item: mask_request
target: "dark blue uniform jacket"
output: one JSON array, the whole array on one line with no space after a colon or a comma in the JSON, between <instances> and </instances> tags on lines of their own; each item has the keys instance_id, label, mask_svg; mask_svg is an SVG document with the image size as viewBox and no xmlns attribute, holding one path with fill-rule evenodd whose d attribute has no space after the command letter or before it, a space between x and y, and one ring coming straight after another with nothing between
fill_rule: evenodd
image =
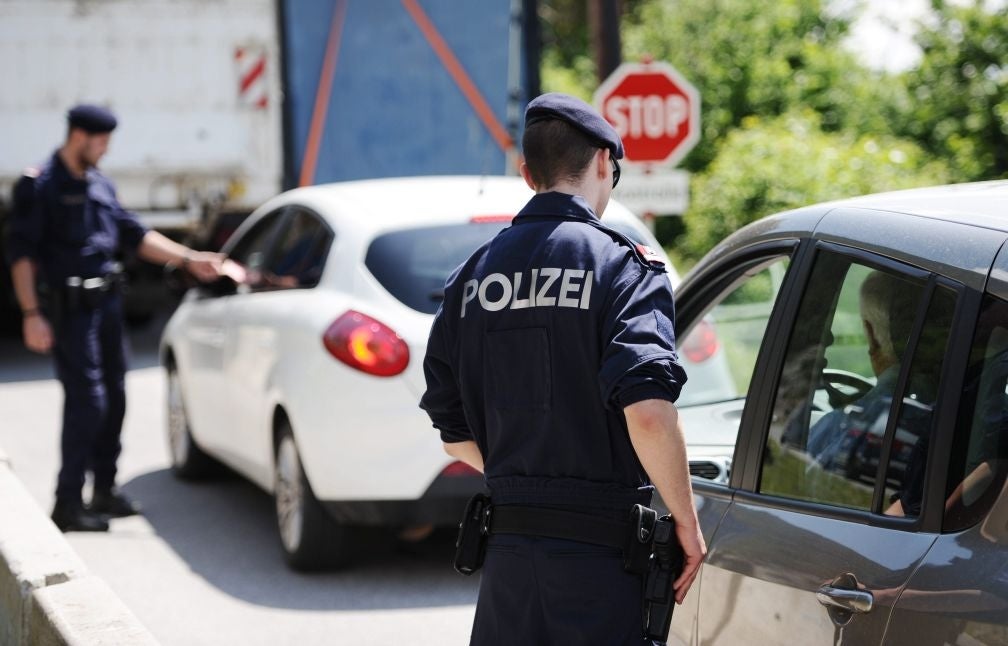
<instances>
[{"instance_id":1,"label":"dark blue uniform jacket","mask_svg":"<svg viewBox=\"0 0 1008 646\"><path fill-rule=\"evenodd\" d=\"M15 186L13 209L7 241L7 258L11 264L26 256L39 264L43 276L51 287L61 287L69 275L86 278L102 276L113 271L116 254L120 251L134 252L147 231L133 214L123 209L117 200L113 183L96 169L88 170L84 179L73 178L57 154L53 154L49 161L40 168L37 177L24 176Z\"/></svg>"},{"instance_id":2,"label":"dark blue uniform jacket","mask_svg":"<svg viewBox=\"0 0 1008 646\"><path fill-rule=\"evenodd\" d=\"M533 504L621 508L649 497L647 477L631 446L622 409L633 402L657 398L675 401L686 378L674 350L672 287L662 265L648 262L627 238L605 228L582 197L549 192L533 197L507 228L482 247L447 280L444 300L432 327L424 366L428 388L421 401L445 443L475 440L484 457L486 481L497 504Z\"/></svg>"}]
</instances>

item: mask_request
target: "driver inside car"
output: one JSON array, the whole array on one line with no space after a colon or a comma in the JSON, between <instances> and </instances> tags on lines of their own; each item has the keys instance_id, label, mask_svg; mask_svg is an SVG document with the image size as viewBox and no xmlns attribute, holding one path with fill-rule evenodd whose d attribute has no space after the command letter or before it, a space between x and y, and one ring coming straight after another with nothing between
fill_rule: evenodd
<instances>
[{"instance_id":1,"label":"driver inside car","mask_svg":"<svg viewBox=\"0 0 1008 646\"><path fill-rule=\"evenodd\" d=\"M900 362L914 320L919 292L902 280L884 272L874 271L867 275L860 287L859 308L871 366L876 382L874 386L852 403L827 413L810 428L806 448L808 455L824 468L833 467L844 446L844 441L853 427L860 430L862 437L875 430L880 436L885 427L900 368Z\"/></svg>"}]
</instances>

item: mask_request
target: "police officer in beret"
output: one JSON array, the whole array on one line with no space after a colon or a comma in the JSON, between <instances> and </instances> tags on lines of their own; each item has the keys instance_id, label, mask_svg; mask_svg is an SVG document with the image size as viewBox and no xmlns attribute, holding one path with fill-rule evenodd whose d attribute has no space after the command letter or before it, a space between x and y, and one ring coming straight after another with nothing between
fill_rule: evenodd
<instances>
[{"instance_id":1,"label":"police officer in beret","mask_svg":"<svg viewBox=\"0 0 1008 646\"><path fill-rule=\"evenodd\" d=\"M676 600L681 604L706 552L693 503L684 441L674 403L686 378L675 354L673 294L661 260L600 222L617 179L624 147L617 133L591 106L569 95L550 93L531 100L526 109L521 175L536 193L505 230L483 246L447 280L444 300L432 327L424 367L428 387L420 402L439 431L447 453L484 473L492 504L485 522L489 534L471 644L648 644L641 626L642 576L626 571L619 544L635 504L648 505L655 487L668 507L685 554L685 567L674 583Z\"/></svg>"},{"instance_id":2,"label":"police officer in beret","mask_svg":"<svg viewBox=\"0 0 1008 646\"><path fill-rule=\"evenodd\" d=\"M124 379L126 364L119 253L134 254L153 263L178 263L200 280L212 280L221 274L223 259L217 254L195 251L148 229L118 203L113 183L97 169L118 121L109 110L95 105L79 105L68 111L68 130L64 144L38 169L28 169L16 185L6 247L13 285L22 312L24 342L31 351L53 354L56 372L65 392L61 448L62 459L52 519L62 531L107 531L109 518L136 514L139 507L115 487L116 463L121 449L120 434L125 411ZM87 470L93 474L93 495L88 506L83 505L82 490Z\"/></svg>"}]
</instances>

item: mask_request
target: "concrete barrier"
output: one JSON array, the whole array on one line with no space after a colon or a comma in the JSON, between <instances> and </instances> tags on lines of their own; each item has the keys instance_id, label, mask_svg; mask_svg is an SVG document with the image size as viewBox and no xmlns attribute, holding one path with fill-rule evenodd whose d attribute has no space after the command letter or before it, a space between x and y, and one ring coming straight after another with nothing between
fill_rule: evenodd
<instances>
[{"instance_id":1,"label":"concrete barrier","mask_svg":"<svg viewBox=\"0 0 1008 646\"><path fill-rule=\"evenodd\" d=\"M15 646L98 646L155 645L157 641L104 583L88 573L86 567L62 534L50 521L11 470L9 461L0 450L0 644Z\"/></svg>"}]
</instances>

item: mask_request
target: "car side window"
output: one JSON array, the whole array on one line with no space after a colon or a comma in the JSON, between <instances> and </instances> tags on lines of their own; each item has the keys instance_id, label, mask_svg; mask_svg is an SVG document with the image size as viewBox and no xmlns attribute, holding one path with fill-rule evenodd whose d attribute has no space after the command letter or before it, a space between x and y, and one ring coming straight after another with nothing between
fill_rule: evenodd
<instances>
[{"instance_id":1,"label":"car side window","mask_svg":"<svg viewBox=\"0 0 1008 646\"><path fill-rule=\"evenodd\" d=\"M746 398L758 353L790 259L779 255L756 264L734 281L713 300L707 311L678 342L677 350L689 377L676 404L680 407L702 405Z\"/></svg>"},{"instance_id":2,"label":"car side window","mask_svg":"<svg viewBox=\"0 0 1008 646\"><path fill-rule=\"evenodd\" d=\"M789 252L732 261L729 273L713 274L702 281L706 289L691 300L684 301L681 335L677 340L677 353L688 378L677 402L689 450L689 466L691 475L725 485L729 482L741 422L758 355L790 261Z\"/></svg>"},{"instance_id":3,"label":"car side window","mask_svg":"<svg viewBox=\"0 0 1008 646\"><path fill-rule=\"evenodd\" d=\"M307 211L298 209L288 214L277 236L277 243L262 269L256 276L261 287L284 288L302 288L315 286L319 281L333 236L331 230L315 215Z\"/></svg>"},{"instance_id":4,"label":"car side window","mask_svg":"<svg viewBox=\"0 0 1008 646\"><path fill-rule=\"evenodd\" d=\"M786 353L763 454L759 492L778 496L892 515L919 515L922 481L942 366L956 300L953 290L931 284L919 273L873 268L831 251L820 250L804 293Z\"/></svg>"},{"instance_id":5,"label":"car side window","mask_svg":"<svg viewBox=\"0 0 1008 646\"><path fill-rule=\"evenodd\" d=\"M1000 494L1008 477L1008 302L986 294L983 301L969 358L957 426L950 459L943 531L956 531L972 526L985 517Z\"/></svg>"},{"instance_id":6,"label":"car side window","mask_svg":"<svg viewBox=\"0 0 1008 646\"><path fill-rule=\"evenodd\" d=\"M249 270L258 270L263 267L267 259L267 255L277 232L277 228L283 214L283 210L277 210L266 215L238 240L228 255L233 260L243 265Z\"/></svg>"}]
</instances>

